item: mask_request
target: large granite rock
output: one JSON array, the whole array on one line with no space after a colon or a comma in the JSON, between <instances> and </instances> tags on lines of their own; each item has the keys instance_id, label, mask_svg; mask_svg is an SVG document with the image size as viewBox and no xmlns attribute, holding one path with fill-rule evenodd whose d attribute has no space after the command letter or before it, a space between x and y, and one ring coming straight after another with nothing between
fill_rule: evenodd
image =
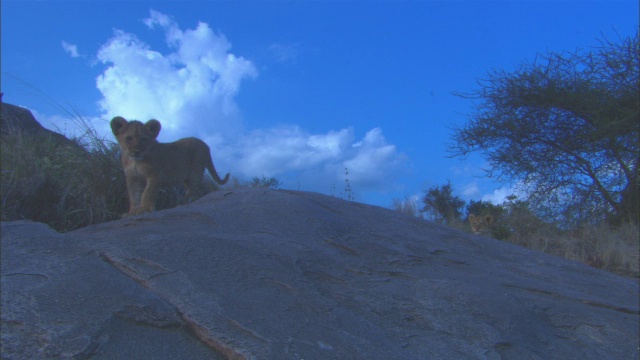
<instances>
[{"instance_id":1,"label":"large granite rock","mask_svg":"<svg viewBox=\"0 0 640 360\"><path fill-rule=\"evenodd\" d=\"M6 103L0 103L0 133L3 136L14 135L25 135L51 139L62 145L79 146L62 135L58 133L45 128L37 121L29 110L21 107Z\"/></svg>"},{"instance_id":2,"label":"large granite rock","mask_svg":"<svg viewBox=\"0 0 640 360\"><path fill-rule=\"evenodd\" d=\"M638 359L639 322L638 281L491 239L474 236L388 210L312 193L288 191L241 189L215 192L189 205L58 234L41 224L25 222L3 223L1 236L2 284L2 359L70 358L87 359L555 359Z\"/></svg>"}]
</instances>

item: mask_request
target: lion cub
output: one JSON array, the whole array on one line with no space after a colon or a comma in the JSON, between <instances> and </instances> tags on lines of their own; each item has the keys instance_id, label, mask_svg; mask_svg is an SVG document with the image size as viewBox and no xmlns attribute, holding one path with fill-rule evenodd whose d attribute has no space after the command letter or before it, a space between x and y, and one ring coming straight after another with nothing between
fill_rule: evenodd
<instances>
[{"instance_id":1,"label":"lion cub","mask_svg":"<svg viewBox=\"0 0 640 360\"><path fill-rule=\"evenodd\" d=\"M194 200L204 195L202 183L205 167L214 179L220 185L225 184L229 178L228 172L222 180L217 173L213 164L209 147L201 140L193 137L181 139L171 143L160 143L155 140L161 129L160 121L152 119L144 124L139 121L129 121L119 116L113 118L111 122L111 128L121 148L121 157L125 175L130 205L130 211L124 216L154 211L157 197L161 187L171 185L184 184L187 189L187 195L190 200Z\"/></svg>"},{"instance_id":2,"label":"lion cub","mask_svg":"<svg viewBox=\"0 0 640 360\"><path fill-rule=\"evenodd\" d=\"M473 214L469 214L468 219L471 226L472 232L475 234L483 234L488 231L493 223L494 219L491 215L477 216Z\"/></svg>"}]
</instances>

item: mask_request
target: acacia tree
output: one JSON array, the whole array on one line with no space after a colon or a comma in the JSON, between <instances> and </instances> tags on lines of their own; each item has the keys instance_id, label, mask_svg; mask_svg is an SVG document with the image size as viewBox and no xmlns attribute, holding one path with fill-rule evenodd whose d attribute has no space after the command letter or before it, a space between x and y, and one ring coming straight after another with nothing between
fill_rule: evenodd
<instances>
[{"instance_id":1,"label":"acacia tree","mask_svg":"<svg viewBox=\"0 0 640 360\"><path fill-rule=\"evenodd\" d=\"M449 181L446 185L432 187L426 190L423 200L425 205L423 212L429 216L434 221L443 224L451 225L453 221L460 220L465 202L457 196L452 195L453 190Z\"/></svg>"},{"instance_id":2,"label":"acacia tree","mask_svg":"<svg viewBox=\"0 0 640 360\"><path fill-rule=\"evenodd\" d=\"M638 33L633 37L622 39L616 43L604 39L599 47L569 54L552 53L538 57L533 63L526 63L513 72L498 70L490 72L487 79L479 82L480 89L472 93L457 95L474 100L475 111L465 126L454 128L453 141L450 147L453 156L463 156L478 150L489 162L488 174L502 180L519 181L530 196L529 200L540 209L548 209L555 220L592 221L605 218L611 222L625 220L638 221L639 184L638 179L640 86Z\"/></svg>"}]
</instances>

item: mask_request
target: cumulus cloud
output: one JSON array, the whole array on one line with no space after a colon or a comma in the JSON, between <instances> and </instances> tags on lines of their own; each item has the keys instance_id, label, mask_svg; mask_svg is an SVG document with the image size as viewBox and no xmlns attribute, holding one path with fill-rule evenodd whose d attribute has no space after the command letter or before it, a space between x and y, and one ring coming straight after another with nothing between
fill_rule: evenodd
<instances>
[{"instance_id":1,"label":"cumulus cloud","mask_svg":"<svg viewBox=\"0 0 640 360\"><path fill-rule=\"evenodd\" d=\"M109 67L97 78L97 86L104 96L99 104L106 119L118 115L143 120L155 118L163 123L162 137L177 137L192 133L195 128L199 129L199 137L219 133L229 135L239 132L242 128L240 113L234 99L238 92L243 79L257 77L257 72L252 62L230 53L231 45L224 35L218 35L204 23L199 23L195 29L181 30L170 17L152 10L150 17L143 22L151 29L159 28L164 31L166 42L173 53L163 54L154 50L134 35L117 29L114 36L98 51L97 59Z\"/></svg>"},{"instance_id":2,"label":"cumulus cloud","mask_svg":"<svg viewBox=\"0 0 640 360\"><path fill-rule=\"evenodd\" d=\"M78 52L77 45L71 44L65 41L62 41L62 47L66 53L67 52L72 58L76 58L80 56Z\"/></svg>"},{"instance_id":3,"label":"cumulus cloud","mask_svg":"<svg viewBox=\"0 0 640 360\"><path fill-rule=\"evenodd\" d=\"M349 172L350 180L363 186L369 188L384 185L387 181L388 177L393 175L393 171L399 168L406 161L405 157L399 154L395 146L387 143L380 128L374 128L366 133L364 139L352 145L351 157L344 161L344 166Z\"/></svg>"},{"instance_id":4,"label":"cumulus cloud","mask_svg":"<svg viewBox=\"0 0 640 360\"><path fill-rule=\"evenodd\" d=\"M251 61L231 53L231 42L222 34L215 33L206 23L199 22L194 29L182 30L171 17L153 10L144 22L150 30L162 30L169 51L168 55L153 49L135 35L119 30L100 48L96 58L107 67L97 79L97 86L104 98L99 102L105 121L118 114L129 119L147 120L153 118L160 120L163 126L160 136L160 141L171 141L183 136L198 136L210 145L216 166L222 172L230 171L234 176L247 179L256 176L275 176L285 181L284 186L328 193L332 184L344 183L346 167L355 191L389 189L395 180L405 174L406 158L394 145L387 143L381 129L375 128L367 132L362 139L356 139L353 128L345 128L320 134L313 134L296 125L279 126L267 129L245 129L239 108L235 101L243 80L257 78L257 69ZM274 46L273 51L279 52L282 60L290 61L295 58L295 49Z\"/></svg>"},{"instance_id":5,"label":"cumulus cloud","mask_svg":"<svg viewBox=\"0 0 640 360\"><path fill-rule=\"evenodd\" d=\"M239 159L240 170L246 175L259 174L266 176L274 176L294 170L300 170L318 165L324 162L339 160L353 135L351 130L345 129L336 132L332 131L326 134L316 135L309 134L297 126L289 126L263 130L256 130L242 139L240 146L241 152Z\"/></svg>"},{"instance_id":6,"label":"cumulus cloud","mask_svg":"<svg viewBox=\"0 0 640 360\"><path fill-rule=\"evenodd\" d=\"M406 159L404 155L398 152L394 145L387 144L381 130L377 128L370 130L361 141L354 142L355 136L352 128L347 128L337 131L330 131L324 134L310 134L295 125L264 130L256 130L244 138L239 148L241 153L237 157L238 171L246 176L282 176L295 172L297 179L312 188L328 189L333 185L344 182L347 169L349 180L357 190L368 190L381 187L389 189L398 177L405 174Z\"/></svg>"}]
</instances>

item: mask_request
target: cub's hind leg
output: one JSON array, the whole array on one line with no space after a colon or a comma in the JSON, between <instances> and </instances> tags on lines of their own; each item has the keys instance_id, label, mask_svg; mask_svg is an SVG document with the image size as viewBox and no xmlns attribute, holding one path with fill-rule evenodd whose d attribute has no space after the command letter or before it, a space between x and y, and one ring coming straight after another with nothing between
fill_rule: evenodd
<instances>
[{"instance_id":1,"label":"cub's hind leg","mask_svg":"<svg viewBox=\"0 0 640 360\"><path fill-rule=\"evenodd\" d=\"M196 172L192 172L188 178L184 183L186 190L185 197L188 202L192 202L198 199L203 196L207 193L205 185L203 181L203 170Z\"/></svg>"}]
</instances>

